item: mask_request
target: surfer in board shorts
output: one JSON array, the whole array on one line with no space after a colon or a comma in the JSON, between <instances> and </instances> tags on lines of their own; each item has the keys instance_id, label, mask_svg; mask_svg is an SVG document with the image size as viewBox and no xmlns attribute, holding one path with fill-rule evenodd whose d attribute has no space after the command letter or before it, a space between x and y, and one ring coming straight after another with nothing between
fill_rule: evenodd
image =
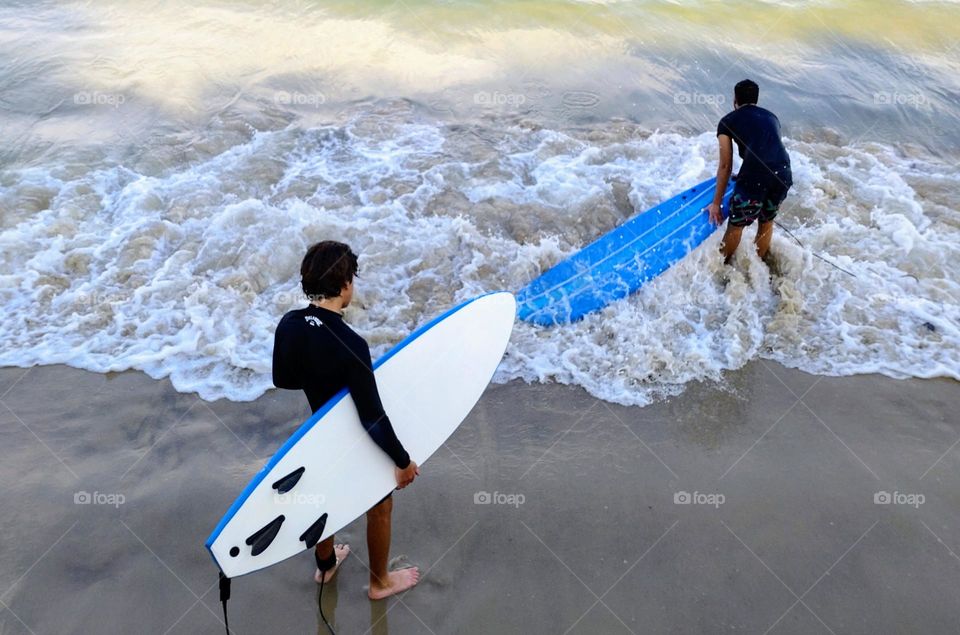
<instances>
[{"instance_id":1,"label":"surfer in board shorts","mask_svg":"<svg viewBox=\"0 0 960 635\"><path fill-rule=\"evenodd\" d=\"M349 305L353 295L353 281L358 269L357 257L346 244L325 240L310 246L301 264L301 286L310 302L309 306L286 313L276 328L273 358L273 382L278 388L304 390L312 412L316 412L344 387L349 389L363 427L377 445L388 455L395 465L397 489L407 487L419 474L419 467L411 459L397 437L383 408L376 384L369 347L364 339L343 321L343 309ZM382 599L417 585L420 573L416 567L388 571L388 563L391 535L392 492L367 512L367 541L370 563L369 599ZM319 583L329 582L350 552L349 545L334 543L334 535L316 544L315 554L317 566L315 580Z\"/></svg>"},{"instance_id":2,"label":"surfer in board shorts","mask_svg":"<svg viewBox=\"0 0 960 635\"><path fill-rule=\"evenodd\" d=\"M732 142L737 142L739 155L743 161L730 202L730 216L720 249L726 264L730 263L741 239L742 230L755 221L759 222L755 242L757 252L761 259L766 259L772 236L775 217L792 184L792 174L789 156L782 142L780 123L776 115L758 106L759 88L755 82L747 79L736 84L734 92L734 110L722 118L718 124L719 160L715 196L708 208L710 220L717 225L722 224L721 203L731 177L732 167Z\"/></svg>"}]
</instances>

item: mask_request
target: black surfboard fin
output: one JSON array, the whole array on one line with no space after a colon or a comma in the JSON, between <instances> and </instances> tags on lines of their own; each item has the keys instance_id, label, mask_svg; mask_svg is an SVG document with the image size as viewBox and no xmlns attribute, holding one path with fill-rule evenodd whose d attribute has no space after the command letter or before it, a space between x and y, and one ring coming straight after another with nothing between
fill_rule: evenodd
<instances>
[{"instance_id":1,"label":"black surfboard fin","mask_svg":"<svg viewBox=\"0 0 960 635\"><path fill-rule=\"evenodd\" d=\"M279 494L284 494L293 489L305 471L305 467L302 466L273 483L272 488L276 490Z\"/></svg>"},{"instance_id":2,"label":"black surfboard fin","mask_svg":"<svg viewBox=\"0 0 960 635\"><path fill-rule=\"evenodd\" d=\"M275 538L285 520L285 515L280 515L268 524L247 538L245 542L247 545L252 547L251 555L256 556L266 550Z\"/></svg>"},{"instance_id":3,"label":"black surfboard fin","mask_svg":"<svg viewBox=\"0 0 960 635\"><path fill-rule=\"evenodd\" d=\"M306 548L311 548L315 546L323 533L328 516L328 514L324 513L300 536L300 540L306 543Z\"/></svg>"}]
</instances>

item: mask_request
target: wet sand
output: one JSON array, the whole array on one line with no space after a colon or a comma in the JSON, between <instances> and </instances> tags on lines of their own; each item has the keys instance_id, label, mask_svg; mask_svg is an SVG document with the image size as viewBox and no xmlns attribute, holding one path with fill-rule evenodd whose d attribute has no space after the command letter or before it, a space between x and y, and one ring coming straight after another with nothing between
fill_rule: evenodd
<instances>
[{"instance_id":1,"label":"wet sand","mask_svg":"<svg viewBox=\"0 0 960 635\"><path fill-rule=\"evenodd\" d=\"M878 376L816 377L761 360L726 375L724 384L692 384L681 396L643 408L623 407L596 400L577 387L515 383L492 386L452 439L425 465L420 480L395 497L393 556L426 572L419 587L397 599L371 603L364 597L366 550L362 519L337 535L354 549L334 584L324 591L324 609L339 633L955 633L960 615L960 390L953 380L893 380ZM244 484L308 413L301 393L273 390L253 403L205 402L137 372L102 375L59 366L0 369L0 421L3 477L0 564L0 633L223 633L216 588L216 570L202 543ZM234 581L229 620L235 633L326 633L318 617L312 558L305 553L273 568ZM889 492L896 503L875 504L877 492Z\"/></svg>"}]
</instances>

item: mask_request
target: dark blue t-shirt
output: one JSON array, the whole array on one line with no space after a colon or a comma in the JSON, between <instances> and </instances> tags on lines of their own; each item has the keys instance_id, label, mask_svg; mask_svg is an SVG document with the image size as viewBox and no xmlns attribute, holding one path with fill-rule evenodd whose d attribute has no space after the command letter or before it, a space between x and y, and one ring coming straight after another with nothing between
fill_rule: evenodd
<instances>
[{"instance_id":1,"label":"dark blue t-shirt","mask_svg":"<svg viewBox=\"0 0 960 635\"><path fill-rule=\"evenodd\" d=\"M792 184L790 158L782 142L780 122L775 114L754 104L742 106L723 117L718 124L717 135L726 134L736 142L740 156L743 161L737 180L737 188L751 192L767 190L773 184L788 187Z\"/></svg>"}]
</instances>

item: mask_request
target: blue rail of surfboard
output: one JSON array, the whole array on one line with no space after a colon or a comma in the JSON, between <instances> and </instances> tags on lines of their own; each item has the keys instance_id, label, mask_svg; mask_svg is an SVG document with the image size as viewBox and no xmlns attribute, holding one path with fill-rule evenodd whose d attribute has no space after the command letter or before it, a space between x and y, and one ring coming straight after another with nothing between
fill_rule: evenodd
<instances>
[{"instance_id":1,"label":"blue rail of surfboard","mask_svg":"<svg viewBox=\"0 0 960 635\"><path fill-rule=\"evenodd\" d=\"M205 542L205 546L215 563L219 564L211 549L213 544L229 522L271 470L306 433L349 393L345 387L330 399L327 403L305 421L287 440L253 478L233 503ZM418 328L375 362L373 365L374 371L404 348L442 321L478 299L497 292L490 292L463 302Z\"/></svg>"},{"instance_id":2,"label":"blue rail of surfboard","mask_svg":"<svg viewBox=\"0 0 960 635\"><path fill-rule=\"evenodd\" d=\"M711 178L638 215L609 232L536 278L517 294L518 315L522 320L545 326L573 322L635 292L647 281L655 277L688 254L717 229L709 220L704 208L711 202L717 179ZM725 217L733 187L732 181L724 196L723 208Z\"/></svg>"}]
</instances>

